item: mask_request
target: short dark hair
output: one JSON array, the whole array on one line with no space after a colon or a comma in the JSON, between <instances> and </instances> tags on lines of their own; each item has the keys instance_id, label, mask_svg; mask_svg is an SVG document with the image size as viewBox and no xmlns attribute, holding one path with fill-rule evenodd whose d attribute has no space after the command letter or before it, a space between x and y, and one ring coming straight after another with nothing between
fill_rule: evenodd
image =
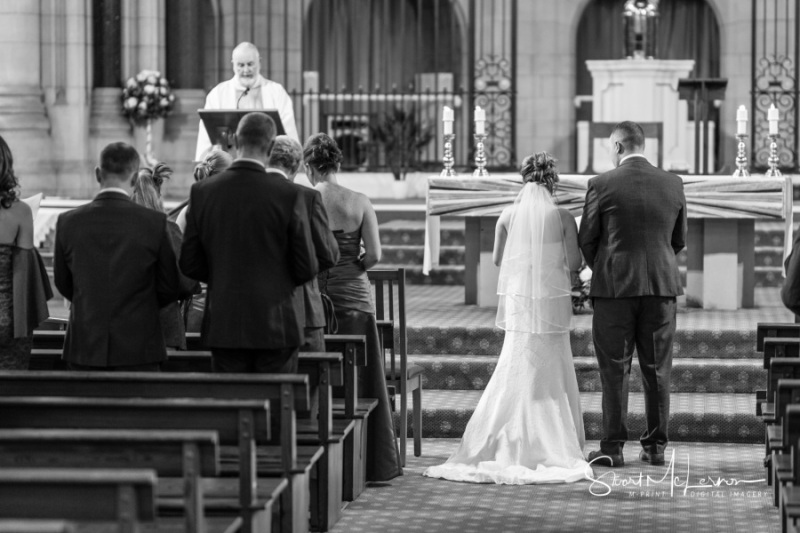
<instances>
[{"instance_id":1,"label":"short dark hair","mask_svg":"<svg viewBox=\"0 0 800 533\"><path fill-rule=\"evenodd\" d=\"M618 134L619 142L625 147L626 151L635 148L643 148L645 144L645 138L643 129L638 123L631 121L624 121L615 125L612 134Z\"/></svg>"},{"instance_id":2,"label":"short dark hair","mask_svg":"<svg viewBox=\"0 0 800 533\"><path fill-rule=\"evenodd\" d=\"M100 169L105 173L116 175L130 175L134 173L139 169L140 161L140 157L135 148L126 143L120 142L116 142L107 145L102 151L100 155Z\"/></svg>"},{"instance_id":3,"label":"short dark hair","mask_svg":"<svg viewBox=\"0 0 800 533\"><path fill-rule=\"evenodd\" d=\"M252 112L245 115L240 121L236 132L237 146L241 148L248 148L257 149L265 152L269 152L277 132L277 128L272 118L265 114L260 112Z\"/></svg>"}]
</instances>

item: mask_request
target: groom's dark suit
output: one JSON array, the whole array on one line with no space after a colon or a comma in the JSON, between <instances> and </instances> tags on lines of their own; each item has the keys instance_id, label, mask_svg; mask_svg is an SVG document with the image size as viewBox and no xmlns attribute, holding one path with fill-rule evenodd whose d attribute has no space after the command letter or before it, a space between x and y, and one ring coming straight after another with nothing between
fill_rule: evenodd
<instances>
[{"instance_id":1,"label":"groom's dark suit","mask_svg":"<svg viewBox=\"0 0 800 533\"><path fill-rule=\"evenodd\" d=\"M603 432L600 450L605 454L620 454L628 435L627 418L629 377L634 346L639 359L643 382L647 424L640 440L644 449L651 453L663 453L667 441L672 345L676 316L676 296L683 293L675 255L685 246L687 226L685 199L682 180L677 176L654 167L642 156L633 156L624 160L617 168L589 180L587 195L579 234L580 246L587 263L593 271L590 295L594 304L593 337L600 370L603 393Z\"/></svg>"}]
</instances>

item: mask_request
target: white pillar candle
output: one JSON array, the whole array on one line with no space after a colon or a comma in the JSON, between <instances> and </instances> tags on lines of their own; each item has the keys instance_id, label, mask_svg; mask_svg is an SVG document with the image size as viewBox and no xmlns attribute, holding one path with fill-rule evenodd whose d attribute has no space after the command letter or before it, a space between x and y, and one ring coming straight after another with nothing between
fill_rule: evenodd
<instances>
[{"instance_id":1,"label":"white pillar candle","mask_svg":"<svg viewBox=\"0 0 800 533\"><path fill-rule=\"evenodd\" d=\"M444 134L449 135L453 133L453 128L454 114L453 109L447 106L443 106L443 128Z\"/></svg>"},{"instance_id":2,"label":"white pillar candle","mask_svg":"<svg viewBox=\"0 0 800 533\"><path fill-rule=\"evenodd\" d=\"M481 135L485 134L485 110L480 107L481 106L476 106L474 114L475 124L475 133Z\"/></svg>"},{"instance_id":3,"label":"white pillar candle","mask_svg":"<svg viewBox=\"0 0 800 533\"><path fill-rule=\"evenodd\" d=\"M772 103L768 111L769 131L769 135L778 135L778 129L779 111Z\"/></svg>"},{"instance_id":4,"label":"white pillar candle","mask_svg":"<svg viewBox=\"0 0 800 533\"><path fill-rule=\"evenodd\" d=\"M744 105L740 105L737 111L737 117L736 115L737 123L737 135L746 135L747 131L747 123L748 115L746 107Z\"/></svg>"}]
</instances>

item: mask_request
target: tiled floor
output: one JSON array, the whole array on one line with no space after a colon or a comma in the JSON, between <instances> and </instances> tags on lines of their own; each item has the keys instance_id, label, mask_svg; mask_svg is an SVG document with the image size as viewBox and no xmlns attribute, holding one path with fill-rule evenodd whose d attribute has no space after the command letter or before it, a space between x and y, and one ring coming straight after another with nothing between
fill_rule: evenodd
<instances>
[{"instance_id":1,"label":"tiled floor","mask_svg":"<svg viewBox=\"0 0 800 533\"><path fill-rule=\"evenodd\" d=\"M570 484L519 486L477 485L426 478L421 475L426 467L444 462L457 445L458 439L424 439L424 457L408 457L405 475L388 483L370 487L345 509L342 520L333 528L334 533L452 532L463 533L508 532L594 532L602 533L663 532L776 532L780 530L778 512L771 504L771 490L764 481L763 445L677 443L667 448L667 461L675 451L673 466L652 467L637 460L635 446L626 447L626 466L616 469L598 467L594 469L595 482L586 481ZM591 442L586 450L597 449L597 442Z\"/></svg>"}]
</instances>

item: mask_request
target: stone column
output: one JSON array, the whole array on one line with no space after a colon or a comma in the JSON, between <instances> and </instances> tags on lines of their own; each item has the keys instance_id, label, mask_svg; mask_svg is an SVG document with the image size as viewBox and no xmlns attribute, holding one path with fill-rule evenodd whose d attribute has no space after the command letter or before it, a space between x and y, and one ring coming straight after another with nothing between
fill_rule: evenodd
<instances>
[{"instance_id":1,"label":"stone column","mask_svg":"<svg viewBox=\"0 0 800 533\"><path fill-rule=\"evenodd\" d=\"M46 176L52 176L53 170L51 152L50 123L45 112L41 75L41 4L39 0L7 0L0 3L0 16L4 29L0 34L0 47L3 51L3 66L0 70L0 133L9 145L14 155L15 168L23 186L23 196L43 190L50 191Z\"/></svg>"}]
</instances>

